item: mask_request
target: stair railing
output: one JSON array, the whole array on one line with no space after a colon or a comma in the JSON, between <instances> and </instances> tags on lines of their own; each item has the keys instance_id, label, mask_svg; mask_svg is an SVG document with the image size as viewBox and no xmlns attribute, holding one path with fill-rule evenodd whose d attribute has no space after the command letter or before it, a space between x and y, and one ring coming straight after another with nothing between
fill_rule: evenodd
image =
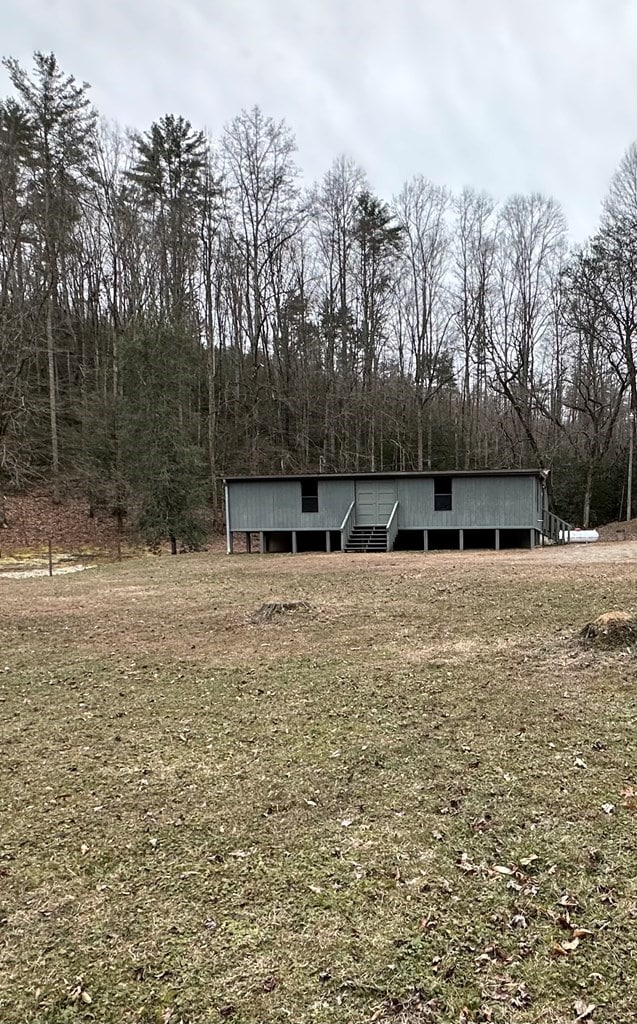
<instances>
[{"instance_id":1,"label":"stair railing","mask_svg":"<svg viewBox=\"0 0 637 1024\"><path fill-rule=\"evenodd\" d=\"M348 542L352 531L355 505L355 500L351 502L351 503L340 527L341 539L341 550L345 551Z\"/></svg>"},{"instance_id":2,"label":"stair railing","mask_svg":"<svg viewBox=\"0 0 637 1024\"><path fill-rule=\"evenodd\" d=\"M398 531L398 510L399 504L397 500L394 505L386 527L386 551L388 552L392 550Z\"/></svg>"},{"instance_id":3,"label":"stair railing","mask_svg":"<svg viewBox=\"0 0 637 1024\"><path fill-rule=\"evenodd\" d=\"M570 533L572 529L571 525L553 513L545 509L543 512L542 523L542 531L545 537L557 544L570 543Z\"/></svg>"}]
</instances>

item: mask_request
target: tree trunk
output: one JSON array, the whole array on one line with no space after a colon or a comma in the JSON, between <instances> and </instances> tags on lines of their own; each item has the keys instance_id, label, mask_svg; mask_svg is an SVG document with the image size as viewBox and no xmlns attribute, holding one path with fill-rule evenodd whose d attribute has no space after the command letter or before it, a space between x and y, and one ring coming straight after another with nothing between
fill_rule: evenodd
<instances>
[{"instance_id":1,"label":"tree trunk","mask_svg":"<svg viewBox=\"0 0 637 1024\"><path fill-rule=\"evenodd\" d=\"M591 460L587 467L583 508L582 521L582 525L584 529L588 529L590 524L590 514L593 479L593 464Z\"/></svg>"},{"instance_id":2,"label":"tree trunk","mask_svg":"<svg viewBox=\"0 0 637 1024\"><path fill-rule=\"evenodd\" d=\"M47 301L46 324L46 330L48 373L51 444L52 466L52 497L55 504L59 503L60 499L59 464L56 383L54 345L52 319L52 309L53 299L51 295Z\"/></svg>"},{"instance_id":3,"label":"tree trunk","mask_svg":"<svg viewBox=\"0 0 637 1024\"><path fill-rule=\"evenodd\" d=\"M630 521L632 517L632 499L633 477L634 434L634 425L635 421L634 412L631 410L629 417L629 443L628 464L627 487L626 521Z\"/></svg>"},{"instance_id":4,"label":"tree trunk","mask_svg":"<svg viewBox=\"0 0 637 1024\"><path fill-rule=\"evenodd\" d=\"M216 413L215 380L216 363L213 339L211 335L208 339L208 412L207 432L209 465L211 484L211 504L214 525L216 526L218 510L217 475L216 444Z\"/></svg>"},{"instance_id":5,"label":"tree trunk","mask_svg":"<svg viewBox=\"0 0 637 1024\"><path fill-rule=\"evenodd\" d=\"M417 468L420 473L424 470L424 457L423 434L423 408L421 400L417 399Z\"/></svg>"}]
</instances>

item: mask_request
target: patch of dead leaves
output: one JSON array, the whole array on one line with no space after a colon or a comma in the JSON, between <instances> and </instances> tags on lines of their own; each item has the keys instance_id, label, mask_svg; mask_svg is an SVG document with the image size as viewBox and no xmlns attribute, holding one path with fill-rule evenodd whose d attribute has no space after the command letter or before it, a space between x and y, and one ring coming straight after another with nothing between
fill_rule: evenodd
<instances>
[{"instance_id":1,"label":"patch of dead leaves","mask_svg":"<svg viewBox=\"0 0 637 1024\"><path fill-rule=\"evenodd\" d=\"M90 1005L93 1001L91 995L84 986L83 979L79 977L76 984L69 992L69 999L72 1003Z\"/></svg>"},{"instance_id":2,"label":"patch of dead leaves","mask_svg":"<svg viewBox=\"0 0 637 1024\"><path fill-rule=\"evenodd\" d=\"M508 1003L513 1009L522 1009L529 1006L532 1001L531 994L527 986L524 982L517 982L508 975L502 975L493 979L493 987L491 988L482 990L482 997L491 1000Z\"/></svg>"},{"instance_id":3,"label":"patch of dead leaves","mask_svg":"<svg viewBox=\"0 0 637 1024\"><path fill-rule=\"evenodd\" d=\"M576 1015L575 1022L585 1021L590 1019L596 1007L596 1005L592 1003L588 1003L584 1000L580 998L575 1001L573 1005L573 1009Z\"/></svg>"}]
</instances>

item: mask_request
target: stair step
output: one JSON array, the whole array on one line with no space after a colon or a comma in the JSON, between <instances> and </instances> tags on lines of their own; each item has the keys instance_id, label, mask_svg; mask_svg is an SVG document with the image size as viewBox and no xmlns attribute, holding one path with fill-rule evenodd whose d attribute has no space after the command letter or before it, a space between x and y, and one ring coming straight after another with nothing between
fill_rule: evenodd
<instances>
[{"instance_id":1,"label":"stair step","mask_svg":"<svg viewBox=\"0 0 637 1024\"><path fill-rule=\"evenodd\" d=\"M376 543L372 544L349 542L347 545L347 549L362 549L364 550L373 548L378 549L384 550L387 544Z\"/></svg>"},{"instance_id":2,"label":"stair step","mask_svg":"<svg viewBox=\"0 0 637 1024\"><path fill-rule=\"evenodd\" d=\"M366 525L358 524L353 527L346 545L345 546L345 551L351 553L380 553L386 551L387 543L387 532L386 527L375 525Z\"/></svg>"},{"instance_id":3,"label":"stair step","mask_svg":"<svg viewBox=\"0 0 637 1024\"><path fill-rule=\"evenodd\" d=\"M372 546L381 547L385 546L386 542L368 542L352 541L350 540L347 546L362 547Z\"/></svg>"},{"instance_id":4,"label":"stair step","mask_svg":"<svg viewBox=\"0 0 637 1024\"><path fill-rule=\"evenodd\" d=\"M386 539L384 538L375 540L367 539L363 539L353 538L347 543L360 544L364 545L369 544L386 544Z\"/></svg>"}]
</instances>

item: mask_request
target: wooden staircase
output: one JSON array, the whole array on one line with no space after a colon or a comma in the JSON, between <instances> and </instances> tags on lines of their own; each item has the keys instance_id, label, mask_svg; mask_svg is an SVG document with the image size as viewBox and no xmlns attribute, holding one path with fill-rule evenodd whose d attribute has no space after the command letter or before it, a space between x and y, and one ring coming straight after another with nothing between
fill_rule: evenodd
<instances>
[{"instance_id":1,"label":"wooden staircase","mask_svg":"<svg viewBox=\"0 0 637 1024\"><path fill-rule=\"evenodd\" d=\"M345 551L350 553L363 552L387 552L387 526L381 526L355 525L350 534L345 547Z\"/></svg>"}]
</instances>

